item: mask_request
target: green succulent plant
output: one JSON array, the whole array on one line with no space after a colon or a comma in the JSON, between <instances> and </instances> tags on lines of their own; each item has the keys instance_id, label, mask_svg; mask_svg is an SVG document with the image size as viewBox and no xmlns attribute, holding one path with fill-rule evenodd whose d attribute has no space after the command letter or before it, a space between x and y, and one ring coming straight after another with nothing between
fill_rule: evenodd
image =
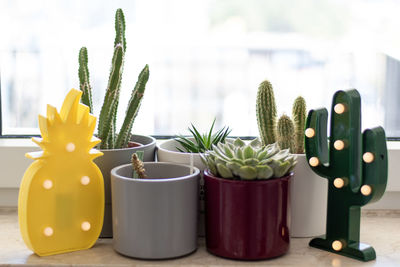
<instances>
[{"instance_id":1,"label":"green succulent plant","mask_svg":"<svg viewBox=\"0 0 400 267\"><path fill-rule=\"evenodd\" d=\"M263 146L259 138L254 139L248 144L238 138L232 142L220 143L217 145L213 145L213 150L210 150L205 153L200 155L204 163L209 169L213 175L228 179L240 179L245 180L264 179L277 178L285 176L292 171L297 162L295 155L290 154L289 149L280 150L278 145L276 143L265 146Z\"/></svg>"},{"instance_id":2,"label":"green succulent plant","mask_svg":"<svg viewBox=\"0 0 400 267\"><path fill-rule=\"evenodd\" d=\"M125 28L125 19L122 9L117 9L115 17L115 30L116 34L114 44L114 51L109 79L104 100L99 117L98 130L97 136L102 140L100 147L102 149L126 148L131 137L131 130L142 100L146 85L149 78L149 68L146 64L139 76L130 98L126 112L125 118L122 126L118 134L116 130L116 120L117 114L124 61L126 51ZM91 87L89 79L88 58L87 47L81 47L79 54L79 69L78 71L80 84L80 88L83 92L82 99L82 103L86 105L90 108L90 112L93 112Z\"/></svg>"},{"instance_id":3,"label":"green succulent plant","mask_svg":"<svg viewBox=\"0 0 400 267\"><path fill-rule=\"evenodd\" d=\"M195 141L192 141L188 138L182 135L175 138L175 139L184 149L184 150L178 147L175 148L181 152L196 153L203 153L207 151L207 150L211 150L213 145L217 145L219 143L224 143L226 138L230 134L231 130L228 127L224 127L213 134L213 130L215 123L215 118L208 133L202 134L199 132L193 124L188 129L191 133Z\"/></svg>"}]
</instances>

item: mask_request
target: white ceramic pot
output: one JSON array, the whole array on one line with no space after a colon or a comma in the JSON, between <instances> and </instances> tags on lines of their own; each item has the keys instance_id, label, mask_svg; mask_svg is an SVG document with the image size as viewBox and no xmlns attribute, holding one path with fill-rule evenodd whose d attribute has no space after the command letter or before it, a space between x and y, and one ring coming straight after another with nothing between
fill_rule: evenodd
<instances>
[{"instance_id":1,"label":"white ceramic pot","mask_svg":"<svg viewBox=\"0 0 400 267\"><path fill-rule=\"evenodd\" d=\"M200 170L199 202L198 213L198 232L199 236L205 236L205 228L204 193L204 185L203 172L206 167L201 160L199 153L184 153L179 151L176 147L183 149L181 145L174 139L170 139L163 142L157 146L157 162L169 162L181 164L190 165L191 163L191 156L193 161L193 165ZM189 138L189 139L193 141L193 138Z\"/></svg>"},{"instance_id":2,"label":"white ceramic pot","mask_svg":"<svg viewBox=\"0 0 400 267\"><path fill-rule=\"evenodd\" d=\"M294 176L291 185L291 237L311 237L325 234L327 210L327 197L328 183L327 179L320 176L313 172L309 166L305 154L296 154L298 162L294 170Z\"/></svg>"}]
</instances>

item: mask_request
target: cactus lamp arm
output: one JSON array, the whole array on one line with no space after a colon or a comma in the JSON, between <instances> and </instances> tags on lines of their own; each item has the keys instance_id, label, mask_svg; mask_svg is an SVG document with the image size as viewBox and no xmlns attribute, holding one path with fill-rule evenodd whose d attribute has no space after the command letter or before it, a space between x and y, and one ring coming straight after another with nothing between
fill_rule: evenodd
<instances>
[{"instance_id":1,"label":"cactus lamp arm","mask_svg":"<svg viewBox=\"0 0 400 267\"><path fill-rule=\"evenodd\" d=\"M328 112L324 107L323 109L310 110L307 117L305 134L305 138L306 156L309 163L312 169L318 174L324 177L329 178L330 174L329 163L329 153L327 137L327 122Z\"/></svg>"},{"instance_id":2,"label":"cactus lamp arm","mask_svg":"<svg viewBox=\"0 0 400 267\"><path fill-rule=\"evenodd\" d=\"M362 166L363 184L360 189L360 194L364 196L361 200L360 205L364 205L368 203L372 203L377 201L381 198L385 191L387 183L388 165L385 131L382 127L377 127L372 129L366 129L363 134L363 161Z\"/></svg>"}]
</instances>

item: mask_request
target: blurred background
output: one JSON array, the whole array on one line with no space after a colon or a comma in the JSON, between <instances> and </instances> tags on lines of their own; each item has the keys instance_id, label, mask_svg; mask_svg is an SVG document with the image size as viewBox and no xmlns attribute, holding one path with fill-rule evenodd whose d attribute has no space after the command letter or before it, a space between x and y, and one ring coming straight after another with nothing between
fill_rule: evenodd
<instances>
[{"instance_id":1,"label":"blurred background","mask_svg":"<svg viewBox=\"0 0 400 267\"><path fill-rule=\"evenodd\" d=\"M204 133L216 117L216 127L228 126L233 129L231 135L246 136L258 136L255 106L258 85L266 78L273 83L279 115L291 115L292 103L299 94L306 98L307 108L330 107L333 93L341 89L357 88L362 96L363 127L385 126L388 137L400 137L400 15L400 1L392 0L280 0L115 0L111 1L77 0L0 0L0 76L3 134L38 134L37 113L45 114L46 103L59 107L70 88L79 88L78 69L78 53L81 46L88 47L90 78L93 90L94 114L98 117L108 80L114 41L114 16L117 8L122 8L125 14L127 47L117 125L122 124L126 106L140 70L148 63L150 67L150 77L142 105L133 127L133 133L156 135L188 134L187 127L192 123Z\"/></svg>"}]
</instances>

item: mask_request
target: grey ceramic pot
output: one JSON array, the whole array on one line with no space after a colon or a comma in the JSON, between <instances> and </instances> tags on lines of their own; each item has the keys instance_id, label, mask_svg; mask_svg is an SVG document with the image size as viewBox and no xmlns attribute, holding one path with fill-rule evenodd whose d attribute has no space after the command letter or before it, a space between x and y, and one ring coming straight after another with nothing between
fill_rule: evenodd
<instances>
[{"instance_id":1,"label":"grey ceramic pot","mask_svg":"<svg viewBox=\"0 0 400 267\"><path fill-rule=\"evenodd\" d=\"M148 136L132 135L131 141L136 142L143 144L143 146L137 147L128 148L120 149L113 149L101 150L104 154L103 156L95 159L94 162L97 164L101 171L103 176L105 189L105 201L104 218L102 231L99 238L109 238L113 237L112 228L112 215L111 194L110 177L110 173L113 168L130 162L131 156L135 151L142 150L144 151L144 161L154 161L155 157L156 140L152 137Z\"/></svg>"},{"instance_id":2,"label":"grey ceramic pot","mask_svg":"<svg viewBox=\"0 0 400 267\"><path fill-rule=\"evenodd\" d=\"M194 167L192 175L190 166L171 163L151 162L145 162L144 167L149 179L132 179L132 164L123 165L115 168L111 171L113 218L113 231L114 235L113 246L116 251L126 256L144 259L162 259L179 257L195 251L197 247L197 211L198 199L197 195L200 170Z\"/></svg>"}]
</instances>

